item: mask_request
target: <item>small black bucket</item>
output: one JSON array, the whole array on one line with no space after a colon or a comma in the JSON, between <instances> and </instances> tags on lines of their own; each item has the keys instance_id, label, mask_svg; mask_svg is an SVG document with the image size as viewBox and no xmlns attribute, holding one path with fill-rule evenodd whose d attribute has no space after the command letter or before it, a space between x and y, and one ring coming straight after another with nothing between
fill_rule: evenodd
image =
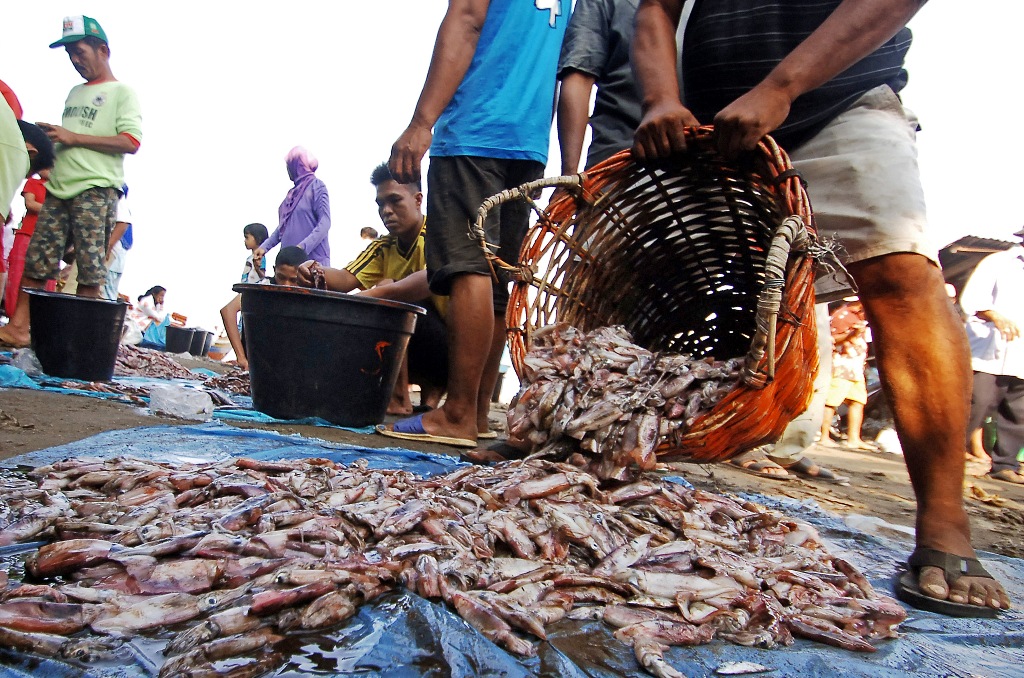
<instances>
[{"instance_id":1,"label":"small black bucket","mask_svg":"<svg viewBox=\"0 0 1024 678\"><path fill-rule=\"evenodd\" d=\"M51 376L89 381L108 381L112 378L123 327L127 305L121 301L111 301L37 290L28 290L31 325L31 345L45 373Z\"/></svg>"},{"instance_id":2,"label":"small black bucket","mask_svg":"<svg viewBox=\"0 0 1024 678\"><path fill-rule=\"evenodd\" d=\"M242 294L241 307L254 408L276 418L287 419L318 417L341 426L361 427L382 422L408 343L415 327L417 314L425 314L425 309L410 304L326 291L269 285L237 284L232 289Z\"/></svg>"},{"instance_id":3,"label":"small black bucket","mask_svg":"<svg viewBox=\"0 0 1024 678\"><path fill-rule=\"evenodd\" d=\"M189 352L195 332L194 328L183 328L169 325L166 329L165 351L171 353L185 353Z\"/></svg>"},{"instance_id":4,"label":"small black bucket","mask_svg":"<svg viewBox=\"0 0 1024 678\"><path fill-rule=\"evenodd\" d=\"M215 336L213 332L205 332L205 339L203 343L202 351L200 355L206 357L213 343Z\"/></svg>"},{"instance_id":5,"label":"small black bucket","mask_svg":"<svg viewBox=\"0 0 1024 678\"><path fill-rule=\"evenodd\" d=\"M203 348L206 342L207 332L199 328L194 328L194 332L193 337L190 343L189 353L194 356L200 356L204 355Z\"/></svg>"}]
</instances>

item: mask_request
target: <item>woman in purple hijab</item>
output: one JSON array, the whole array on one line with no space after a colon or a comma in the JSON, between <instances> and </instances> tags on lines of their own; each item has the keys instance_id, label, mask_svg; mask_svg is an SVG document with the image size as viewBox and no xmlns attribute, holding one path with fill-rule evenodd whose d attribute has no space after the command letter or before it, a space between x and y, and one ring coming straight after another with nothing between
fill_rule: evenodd
<instances>
[{"instance_id":1,"label":"woman in purple hijab","mask_svg":"<svg viewBox=\"0 0 1024 678\"><path fill-rule=\"evenodd\" d=\"M301 247L309 257L324 266L330 266L328 234L331 224L329 197L325 184L314 175L319 163L304 147L296 146L286 155L286 165L289 177L294 183L279 208L279 225L254 254L260 258L279 243L283 247L296 246Z\"/></svg>"}]
</instances>

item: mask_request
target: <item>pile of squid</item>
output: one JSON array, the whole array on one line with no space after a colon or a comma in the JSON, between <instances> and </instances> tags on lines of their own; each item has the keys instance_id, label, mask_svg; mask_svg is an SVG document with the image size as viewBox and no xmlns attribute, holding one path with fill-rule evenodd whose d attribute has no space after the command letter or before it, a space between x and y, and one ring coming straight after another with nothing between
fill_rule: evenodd
<instances>
[{"instance_id":1,"label":"pile of squid","mask_svg":"<svg viewBox=\"0 0 1024 678\"><path fill-rule=\"evenodd\" d=\"M166 379L178 378L187 379L197 379L196 374L160 351L125 344L121 344L118 348L114 372L115 376L137 376Z\"/></svg>"},{"instance_id":2,"label":"pile of squid","mask_svg":"<svg viewBox=\"0 0 1024 678\"><path fill-rule=\"evenodd\" d=\"M100 459L78 458L6 476L0 484L0 546L45 541L25 562L26 576L0 571L0 646L75 661L122 657L122 643L140 634L167 640L159 676L255 676L276 669L289 660L282 644L286 636L338 627L365 603L401 586L425 598L444 602L484 636L518 656L534 656L550 625L561 620L604 620L650 674L681 676L663 657L666 646L703 644L715 638L761 648L789 645L795 635L852 650L873 652L872 639L893 638L906 613L897 603L875 592L863 575L848 562L825 551L813 526L747 502L695 490L646 474L631 483L605 483L572 465L537 459L463 468L424 479L406 471L370 469L364 460L345 466L323 459L272 461L241 459L201 465L156 463L132 458Z\"/></svg>"},{"instance_id":3,"label":"pile of squid","mask_svg":"<svg viewBox=\"0 0 1024 678\"><path fill-rule=\"evenodd\" d=\"M234 370L225 374L207 379L203 384L204 390L219 390L238 395L243 395L247 396L251 395L251 382L248 370L242 371Z\"/></svg>"},{"instance_id":4,"label":"pile of squid","mask_svg":"<svg viewBox=\"0 0 1024 678\"><path fill-rule=\"evenodd\" d=\"M541 327L533 333L531 347L524 359L523 386L508 413L509 437L529 441L538 455L565 459L578 452L592 459L590 470L601 479L627 480L633 467L643 470L653 469L657 463L655 451L659 444L688 429L702 412L706 412L732 391L739 381L742 359L718 361L668 353L656 354L632 343L631 334L622 326L603 327L586 334L565 323Z\"/></svg>"}]
</instances>

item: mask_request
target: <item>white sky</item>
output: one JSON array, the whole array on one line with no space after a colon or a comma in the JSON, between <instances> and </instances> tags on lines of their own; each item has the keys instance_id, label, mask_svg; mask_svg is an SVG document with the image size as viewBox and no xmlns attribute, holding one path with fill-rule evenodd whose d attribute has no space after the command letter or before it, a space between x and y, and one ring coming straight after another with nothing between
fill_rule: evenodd
<instances>
[{"instance_id":1,"label":"white sky","mask_svg":"<svg viewBox=\"0 0 1024 678\"><path fill-rule=\"evenodd\" d=\"M294 145L305 145L320 161L319 175L331 194L333 224L330 237L333 265L343 266L361 250L358 229L368 225L381 230L368 177L408 122L425 75L437 27L448 3L438 0L395 0L391 2L319 2L251 3L184 0L173 5L122 0L40 1L3 4L0 75L19 95L27 120L58 123L68 90L81 81L62 50L47 49L59 37L62 16L83 13L98 19L111 41L113 74L137 89L143 109L143 144L139 153L125 162L137 243L129 255L120 290L134 298L156 283L168 287L167 308L189 315L190 325L219 326L218 309L230 298L245 257L241 229L256 220L274 230L278 206L290 185L284 167L284 154ZM1024 222L1015 197L1024 183L1024 140L1017 120L1024 4L1011 0L981 0L971 3L932 2L911 23L916 37L908 59L910 82L903 99L921 117L920 153L931 221L941 245L967 234L1006 238ZM557 174L557 149L552 146L547 175ZM20 200L14 200L16 217L23 211Z\"/></svg>"}]
</instances>

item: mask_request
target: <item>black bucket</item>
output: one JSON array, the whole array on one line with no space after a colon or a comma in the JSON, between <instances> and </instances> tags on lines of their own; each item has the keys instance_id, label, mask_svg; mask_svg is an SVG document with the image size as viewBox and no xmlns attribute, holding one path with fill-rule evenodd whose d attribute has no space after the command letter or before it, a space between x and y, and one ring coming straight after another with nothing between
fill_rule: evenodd
<instances>
[{"instance_id":1,"label":"black bucket","mask_svg":"<svg viewBox=\"0 0 1024 678\"><path fill-rule=\"evenodd\" d=\"M202 350L200 356L206 357L213 343L215 336L213 332L205 332L205 341L204 339Z\"/></svg>"},{"instance_id":2,"label":"black bucket","mask_svg":"<svg viewBox=\"0 0 1024 678\"><path fill-rule=\"evenodd\" d=\"M188 353L190 349L195 332L194 328L185 328L173 326L166 327L165 351L172 353Z\"/></svg>"},{"instance_id":3,"label":"black bucket","mask_svg":"<svg viewBox=\"0 0 1024 678\"><path fill-rule=\"evenodd\" d=\"M191 355L198 357L204 355L203 348L206 342L207 333L203 330L199 328L194 328L194 333L188 350Z\"/></svg>"},{"instance_id":4,"label":"black bucket","mask_svg":"<svg viewBox=\"0 0 1024 678\"><path fill-rule=\"evenodd\" d=\"M108 381L112 378L127 306L124 302L83 297L39 290L26 290L28 294L31 322L31 345L45 373L51 376L89 381Z\"/></svg>"},{"instance_id":5,"label":"black bucket","mask_svg":"<svg viewBox=\"0 0 1024 678\"><path fill-rule=\"evenodd\" d=\"M361 427L382 422L408 343L415 327L417 314L425 314L425 309L410 304L326 291L269 285L237 284L232 288L241 294L241 308L254 408L275 418L288 419L319 417L341 426Z\"/></svg>"}]
</instances>

